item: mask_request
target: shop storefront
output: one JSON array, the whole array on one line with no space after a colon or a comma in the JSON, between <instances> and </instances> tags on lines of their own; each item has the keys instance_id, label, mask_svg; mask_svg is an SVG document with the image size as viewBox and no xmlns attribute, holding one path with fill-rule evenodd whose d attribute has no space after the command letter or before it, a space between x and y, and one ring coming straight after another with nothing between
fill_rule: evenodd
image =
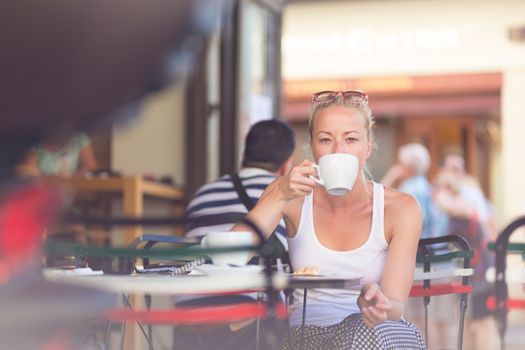
<instances>
[{"instance_id":1,"label":"shop storefront","mask_svg":"<svg viewBox=\"0 0 525 350\"><path fill-rule=\"evenodd\" d=\"M353 2L298 3L288 6L284 15L283 60L284 96L283 109L284 117L294 124L306 144L306 123L309 111L308 100L311 93L321 90L362 89L370 94L370 104L377 121L377 132L381 141L370 166L376 180L380 178L394 159L398 145L415 140L423 143L431 150L432 162L430 177L434 176L444 155L451 152L460 153L465 157L468 171L478 178L483 188L493 202L498 216L503 223L525 211L525 201L516 193L525 193L525 184L516 176L525 176L525 159L519 155L524 139L519 136L524 118L519 110L523 99L523 78L525 74L525 43L515 36L516 28L525 25L520 14L525 12L525 3L517 1L490 1L474 2L428 1L424 2L402 1L357 1ZM307 156L306 147L299 147L297 158Z\"/></svg>"}]
</instances>

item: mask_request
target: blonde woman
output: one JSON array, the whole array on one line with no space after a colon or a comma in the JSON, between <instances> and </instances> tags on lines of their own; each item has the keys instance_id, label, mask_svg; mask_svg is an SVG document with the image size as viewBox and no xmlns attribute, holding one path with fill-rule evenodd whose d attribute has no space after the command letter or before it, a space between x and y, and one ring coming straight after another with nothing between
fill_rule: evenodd
<instances>
[{"instance_id":1,"label":"blonde woman","mask_svg":"<svg viewBox=\"0 0 525 350\"><path fill-rule=\"evenodd\" d=\"M412 284L418 240L422 224L422 212L414 197L367 180L364 174L365 163L372 153L373 137L372 132L373 120L366 93L357 91L323 91L313 95L310 122L311 147L315 164L322 156L333 153L348 153L358 158L358 176L350 192L340 196L331 195L310 177L317 174L310 161L306 160L269 185L248 217L259 226L268 237L283 217L287 227L291 263L296 271L311 266L319 267L321 274L350 276L363 279L360 293L345 290L311 289L307 295L305 349L423 349L424 344L418 329L402 319L405 303ZM290 320L291 330L283 345L284 350L300 347L303 293L297 289L291 309ZM243 225L237 225L233 230L247 230Z\"/></svg>"}]
</instances>

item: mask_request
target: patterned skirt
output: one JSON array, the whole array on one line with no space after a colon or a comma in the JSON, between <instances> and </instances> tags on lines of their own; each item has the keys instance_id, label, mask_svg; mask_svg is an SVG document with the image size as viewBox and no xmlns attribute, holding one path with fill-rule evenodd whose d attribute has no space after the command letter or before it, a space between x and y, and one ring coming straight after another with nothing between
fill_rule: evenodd
<instances>
[{"instance_id":1,"label":"patterned skirt","mask_svg":"<svg viewBox=\"0 0 525 350\"><path fill-rule=\"evenodd\" d=\"M325 327L306 325L304 329L304 340L301 326L292 327L285 338L281 348L283 350L297 350L301 349L310 350L316 350L320 349L325 350L369 350L373 349L384 350L399 350L426 349L423 339L418 329L410 323L404 320L398 322L394 321L386 321L378 324L372 328L368 328L363 322L360 314L352 314L339 323L331 326Z\"/></svg>"}]
</instances>

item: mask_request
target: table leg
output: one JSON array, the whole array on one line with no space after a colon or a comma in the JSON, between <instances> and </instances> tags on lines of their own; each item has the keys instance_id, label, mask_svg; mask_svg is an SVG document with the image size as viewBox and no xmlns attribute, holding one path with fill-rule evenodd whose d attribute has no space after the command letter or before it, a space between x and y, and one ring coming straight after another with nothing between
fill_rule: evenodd
<instances>
[{"instance_id":1,"label":"table leg","mask_svg":"<svg viewBox=\"0 0 525 350\"><path fill-rule=\"evenodd\" d=\"M123 211L125 216L136 217L141 217L143 214L143 192L142 179L138 177L125 178L123 196ZM142 227L138 226L128 227L125 229L124 240L124 246L128 246L134 239L142 234Z\"/></svg>"},{"instance_id":2,"label":"table leg","mask_svg":"<svg viewBox=\"0 0 525 350\"><path fill-rule=\"evenodd\" d=\"M306 308L307 294L307 290L305 287L303 295L303 309L302 318L301 337L301 342L300 349L303 350L304 350L305 336L305 322Z\"/></svg>"},{"instance_id":3,"label":"table leg","mask_svg":"<svg viewBox=\"0 0 525 350\"><path fill-rule=\"evenodd\" d=\"M141 331L138 322L134 321L125 321L125 328L124 345L124 349L129 350L136 350L143 349L147 346L145 337L141 333ZM139 310L144 309L143 296L138 294L132 294L127 297L130 307L134 310Z\"/></svg>"},{"instance_id":4,"label":"table leg","mask_svg":"<svg viewBox=\"0 0 525 350\"><path fill-rule=\"evenodd\" d=\"M138 177L132 177L125 179L124 183L123 198L124 205L123 210L125 216L136 217L141 217L143 214L143 196L142 179ZM142 349L141 343L143 339L138 324L135 322L126 322L125 343L125 349L135 350ZM142 227L138 226L126 227L124 235L124 245L127 247L134 239L142 234ZM134 310L139 310L144 308L143 296L135 294L129 296L129 301Z\"/></svg>"}]
</instances>

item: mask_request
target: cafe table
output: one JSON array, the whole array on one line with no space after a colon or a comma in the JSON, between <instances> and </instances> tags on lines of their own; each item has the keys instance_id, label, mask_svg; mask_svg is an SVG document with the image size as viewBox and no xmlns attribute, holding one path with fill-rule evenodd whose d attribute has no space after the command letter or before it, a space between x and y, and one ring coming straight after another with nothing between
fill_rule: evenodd
<instances>
[{"instance_id":1,"label":"cafe table","mask_svg":"<svg viewBox=\"0 0 525 350\"><path fill-rule=\"evenodd\" d=\"M231 273L210 274L158 275L134 274L130 275L78 275L58 272L54 270L44 270L44 275L47 280L75 286L94 288L107 292L122 294L142 295L146 294L159 295L187 295L196 294L200 295L207 294L224 294L246 292L265 291L270 287L277 290L300 288L304 289L319 288L353 289L357 291L360 287L360 279L338 276L300 276L282 273L272 274L270 286L267 277L262 273L235 272L233 268ZM140 334L136 331L131 344L126 345L127 349L137 347L140 342Z\"/></svg>"}]
</instances>

